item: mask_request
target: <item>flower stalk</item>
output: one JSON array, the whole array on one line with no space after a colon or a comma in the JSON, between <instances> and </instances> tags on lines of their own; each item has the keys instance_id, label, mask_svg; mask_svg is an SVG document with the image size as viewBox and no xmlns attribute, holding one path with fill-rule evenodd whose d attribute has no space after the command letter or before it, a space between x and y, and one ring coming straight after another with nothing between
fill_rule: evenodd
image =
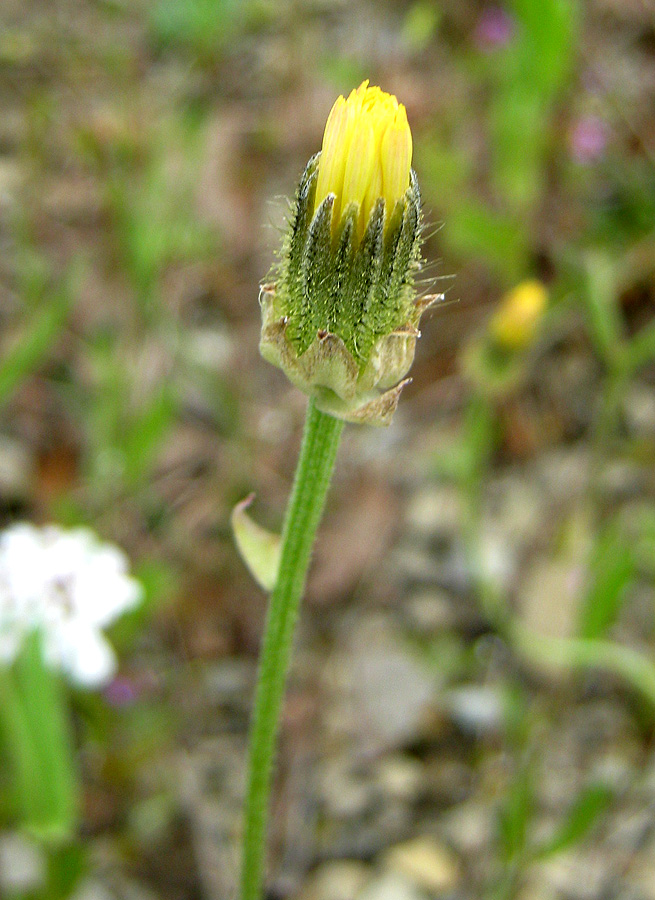
<instances>
[{"instance_id":1,"label":"flower stalk","mask_svg":"<svg viewBox=\"0 0 655 900\"><path fill-rule=\"evenodd\" d=\"M262 889L269 800L276 740L295 627L315 536L322 514L335 462L343 422L323 413L310 400L308 409L300 455L283 531L280 564L276 585L271 595L261 655L253 721L250 734L241 891L241 900L260 900Z\"/></svg>"}]
</instances>

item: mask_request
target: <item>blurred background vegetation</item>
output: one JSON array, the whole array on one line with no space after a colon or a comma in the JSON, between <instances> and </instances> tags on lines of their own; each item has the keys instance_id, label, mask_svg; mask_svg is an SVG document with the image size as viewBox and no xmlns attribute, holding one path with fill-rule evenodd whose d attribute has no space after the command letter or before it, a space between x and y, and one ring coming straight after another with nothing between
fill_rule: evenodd
<instances>
[{"instance_id":1,"label":"blurred background vegetation","mask_svg":"<svg viewBox=\"0 0 655 900\"><path fill-rule=\"evenodd\" d=\"M113 630L122 661L120 674L101 697L79 691L72 699L84 788L83 822L76 839L46 848L21 834L0 775L0 896L80 900L234 897L243 757L265 601L236 554L228 523L233 505L254 490L256 517L272 529L281 524L306 400L258 356L258 286L270 269L295 185L308 157L319 148L325 119L335 97L369 78L405 102L415 141L414 162L424 197L427 241L420 290L446 293L425 321L410 385L389 431L348 427L305 604L284 724L272 837L271 898L343 900L655 898L655 11L649 0L381 0L2 0L0 20L0 503L3 525L18 519L88 525L129 552L147 593L147 604ZM525 281L548 293L548 308L514 341L496 317L503 297Z\"/></svg>"}]
</instances>

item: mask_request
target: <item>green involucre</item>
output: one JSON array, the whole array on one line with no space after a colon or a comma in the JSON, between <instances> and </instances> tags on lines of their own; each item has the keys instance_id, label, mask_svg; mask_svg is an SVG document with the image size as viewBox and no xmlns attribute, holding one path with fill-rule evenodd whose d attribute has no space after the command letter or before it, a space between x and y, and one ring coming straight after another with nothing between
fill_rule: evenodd
<instances>
[{"instance_id":1,"label":"green involucre","mask_svg":"<svg viewBox=\"0 0 655 900\"><path fill-rule=\"evenodd\" d=\"M358 207L352 203L346 210L333 235L332 222L334 195L329 194L313 214L319 153L307 165L296 194L290 224L274 274L276 281L263 287L261 298L263 321L260 349L265 359L284 370L290 379L315 400L319 409L347 420L387 425L396 406L404 378L413 360L420 316L435 297L415 299L414 278L420 262L421 224L420 194L415 174L411 172L410 187L389 215L381 198L376 202L361 240L357 239L356 226Z\"/></svg>"}]
</instances>

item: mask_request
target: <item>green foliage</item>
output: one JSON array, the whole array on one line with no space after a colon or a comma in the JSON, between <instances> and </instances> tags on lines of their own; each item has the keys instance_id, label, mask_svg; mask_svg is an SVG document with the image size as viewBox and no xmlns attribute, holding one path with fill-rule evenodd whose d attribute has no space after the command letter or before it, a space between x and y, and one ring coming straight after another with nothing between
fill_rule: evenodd
<instances>
[{"instance_id":1,"label":"green foliage","mask_svg":"<svg viewBox=\"0 0 655 900\"><path fill-rule=\"evenodd\" d=\"M234 37L242 21L247 4L241 0L158 0L152 8L150 16L150 26L154 43L162 49L172 48L182 50L196 55L200 62L209 63L218 59Z\"/></svg>"},{"instance_id":2,"label":"green foliage","mask_svg":"<svg viewBox=\"0 0 655 900\"><path fill-rule=\"evenodd\" d=\"M584 279L583 296L587 313L590 332L599 356L611 367L615 364L623 339L623 327L620 316L617 293L618 281L617 266L602 253L588 253L584 261Z\"/></svg>"},{"instance_id":3,"label":"green foliage","mask_svg":"<svg viewBox=\"0 0 655 900\"><path fill-rule=\"evenodd\" d=\"M490 99L479 115L490 152L475 160L470 148L471 134L453 110L452 121L441 122L438 132L428 132L418 144L417 153L427 191L449 224L442 238L460 258L482 261L507 285L515 282L527 274L533 218L546 188L546 178L555 149L553 139L557 106L570 84L576 62L579 7L575 0L546 0L542 3L518 0L511 5L517 28L506 46L482 60L477 54L468 60L469 71ZM486 191L480 191L480 178L485 182Z\"/></svg>"},{"instance_id":4,"label":"green foliage","mask_svg":"<svg viewBox=\"0 0 655 900\"><path fill-rule=\"evenodd\" d=\"M202 220L197 208L197 174L201 165L204 133L203 122L191 115L170 117L142 142L146 146L122 148L128 137L121 134L116 138L118 147L96 147L94 138L81 133L79 139L103 171L106 202L110 216L117 263L129 279L142 315L151 318L151 324L164 323L165 312L158 303L162 277L169 268L186 262L207 259L217 248L217 237L214 227Z\"/></svg>"},{"instance_id":5,"label":"green foliage","mask_svg":"<svg viewBox=\"0 0 655 900\"><path fill-rule=\"evenodd\" d=\"M553 113L553 104L571 73L575 49L577 5L573 0L546 0L537 4L529 0L515 0L512 4L518 25L518 33L498 61L492 74L494 89L490 112L490 132L493 156L493 178L497 193L515 214L521 211L528 212L543 190L549 130L547 126Z\"/></svg>"},{"instance_id":6,"label":"green foliage","mask_svg":"<svg viewBox=\"0 0 655 900\"><path fill-rule=\"evenodd\" d=\"M120 354L129 353L118 345L116 338L110 331L99 335L89 347L89 357L95 367L95 378L91 397L86 398L88 410L86 422L89 441L87 461L88 477L92 479L96 493L113 492L119 484L130 491L135 491L146 481L162 445L175 420L178 406L175 387L170 376L165 376L145 391L139 381L139 371L132 370Z\"/></svg>"},{"instance_id":7,"label":"green foliage","mask_svg":"<svg viewBox=\"0 0 655 900\"><path fill-rule=\"evenodd\" d=\"M578 635L585 639L595 639L605 636L614 622L620 610L628 588L635 574L635 562L633 550L625 541L618 524L614 521L599 534L591 558L589 568L591 582L581 607L578 628Z\"/></svg>"},{"instance_id":8,"label":"green foliage","mask_svg":"<svg viewBox=\"0 0 655 900\"><path fill-rule=\"evenodd\" d=\"M67 699L62 683L43 662L40 636L34 633L25 643L23 649L12 667L0 667L0 726L10 766L10 783L14 792L15 808L14 813L20 826L43 841L58 843L70 838L75 827L79 810L78 788Z\"/></svg>"},{"instance_id":9,"label":"green foliage","mask_svg":"<svg viewBox=\"0 0 655 900\"><path fill-rule=\"evenodd\" d=\"M468 201L464 198L451 211L448 218L448 234L447 239L459 253L469 258L481 258L491 269L511 282L516 281L524 270L527 251L527 237L524 224L506 212L500 212L475 201Z\"/></svg>"},{"instance_id":10,"label":"green foliage","mask_svg":"<svg viewBox=\"0 0 655 900\"><path fill-rule=\"evenodd\" d=\"M67 900L74 895L75 888L79 884L89 868L88 854L85 846L77 844L72 844L56 848L48 854L48 866L46 896L45 900Z\"/></svg>"},{"instance_id":11,"label":"green foliage","mask_svg":"<svg viewBox=\"0 0 655 900\"><path fill-rule=\"evenodd\" d=\"M426 0L415 0L408 10L403 22L401 34L404 43L408 50L418 53L426 49L437 33L442 13L437 5Z\"/></svg>"},{"instance_id":12,"label":"green foliage","mask_svg":"<svg viewBox=\"0 0 655 900\"><path fill-rule=\"evenodd\" d=\"M77 271L71 270L59 284L54 284L42 266L35 266L33 260L23 273L21 293L25 311L24 320L19 333L4 350L0 363L0 408L6 404L22 381L32 375L51 350L67 321L71 306Z\"/></svg>"},{"instance_id":13,"label":"green foliage","mask_svg":"<svg viewBox=\"0 0 655 900\"><path fill-rule=\"evenodd\" d=\"M625 356L625 365L630 375L634 374L642 367L655 361L655 322L651 322L642 328L630 341L626 349Z\"/></svg>"},{"instance_id":14,"label":"green foliage","mask_svg":"<svg viewBox=\"0 0 655 900\"><path fill-rule=\"evenodd\" d=\"M607 810L613 798L612 792L604 784L592 784L581 791L573 802L564 819L559 825L550 839L535 849L534 854L538 859L544 859L569 849L585 839L602 814Z\"/></svg>"}]
</instances>

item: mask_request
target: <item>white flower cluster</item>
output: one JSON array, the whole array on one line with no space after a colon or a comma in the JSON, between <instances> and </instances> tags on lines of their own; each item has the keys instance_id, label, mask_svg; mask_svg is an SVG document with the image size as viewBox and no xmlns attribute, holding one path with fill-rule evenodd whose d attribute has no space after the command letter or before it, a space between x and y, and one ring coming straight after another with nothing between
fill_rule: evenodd
<instances>
[{"instance_id":1,"label":"white flower cluster","mask_svg":"<svg viewBox=\"0 0 655 900\"><path fill-rule=\"evenodd\" d=\"M29 524L17 524L0 533L0 663L10 664L19 652L26 637L35 631L40 632L45 662L48 666L60 670L75 684L90 688L102 686L113 676L116 666L114 651L101 631L124 612L138 604L142 598L142 587L130 574L127 556L115 546L101 542L93 532L83 528L68 530L52 525L39 528Z\"/></svg>"}]
</instances>

